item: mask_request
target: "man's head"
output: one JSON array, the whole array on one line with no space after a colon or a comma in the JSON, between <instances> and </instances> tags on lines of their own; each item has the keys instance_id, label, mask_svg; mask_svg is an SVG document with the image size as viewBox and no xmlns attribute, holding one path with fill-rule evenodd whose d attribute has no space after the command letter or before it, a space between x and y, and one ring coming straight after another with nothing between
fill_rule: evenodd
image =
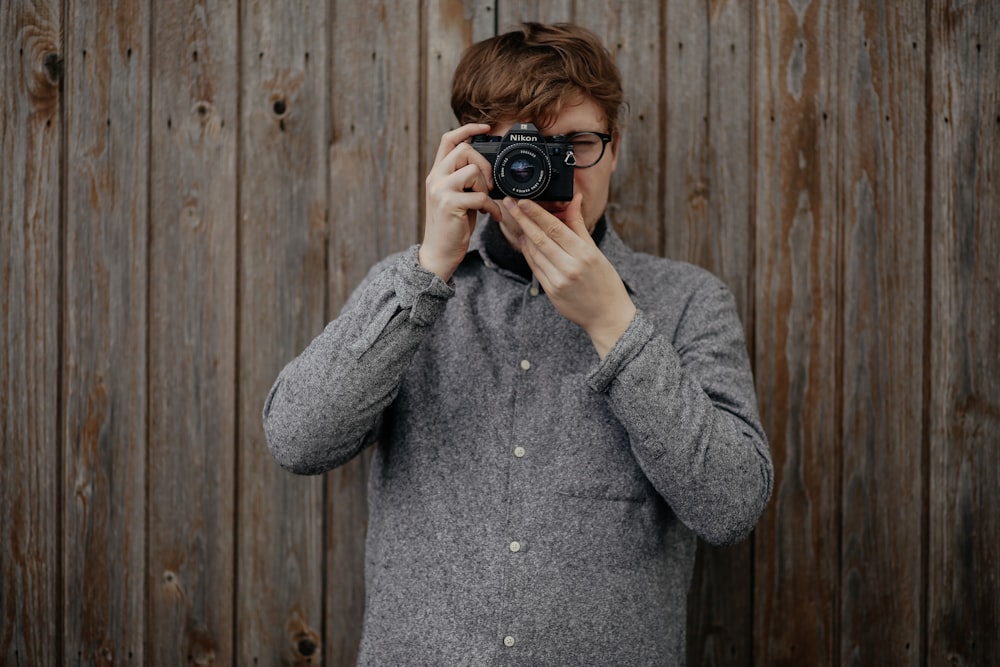
<instances>
[{"instance_id":1,"label":"man's head","mask_svg":"<svg viewBox=\"0 0 1000 667\"><path fill-rule=\"evenodd\" d=\"M507 121L531 121L541 128L551 124L564 108L589 97L600 108L607 124L606 132L617 136L624 96L619 72L611 56L598 38L590 31L572 24L543 25L536 23L525 23L522 28L476 43L466 50L454 74L451 103L456 117L462 124L477 122L494 126Z\"/></svg>"},{"instance_id":2,"label":"man's head","mask_svg":"<svg viewBox=\"0 0 1000 667\"><path fill-rule=\"evenodd\" d=\"M571 24L545 25L527 22L522 28L472 45L464 54L455 72L452 88L452 107L460 123L485 123L492 126L492 134L503 135L514 122L533 122L544 135L568 135L581 132L598 132L612 135L612 140L598 163L590 168L574 169L574 190L582 195L582 213L586 227L592 231L607 205L611 175L616 167L624 96L619 72L609 52L591 31ZM564 220L567 202L538 202L551 213ZM517 225L504 215L503 231L510 241L519 233Z\"/></svg>"}]
</instances>

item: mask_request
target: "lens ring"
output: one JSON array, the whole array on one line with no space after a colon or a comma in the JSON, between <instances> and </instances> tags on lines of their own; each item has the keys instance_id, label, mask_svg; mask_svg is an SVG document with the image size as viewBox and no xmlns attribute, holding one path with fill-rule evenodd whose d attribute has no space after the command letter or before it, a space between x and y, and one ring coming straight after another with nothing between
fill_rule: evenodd
<instances>
[{"instance_id":1,"label":"lens ring","mask_svg":"<svg viewBox=\"0 0 1000 667\"><path fill-rule=\"evenodd\" d=\"M496 186L503 194L520 199L532 199L544 192L550 180L552 171L551 164L545 152L540 146L518 142L505 148L498 154L494 164L494 181Z\"/></svg>"}]
</instances>

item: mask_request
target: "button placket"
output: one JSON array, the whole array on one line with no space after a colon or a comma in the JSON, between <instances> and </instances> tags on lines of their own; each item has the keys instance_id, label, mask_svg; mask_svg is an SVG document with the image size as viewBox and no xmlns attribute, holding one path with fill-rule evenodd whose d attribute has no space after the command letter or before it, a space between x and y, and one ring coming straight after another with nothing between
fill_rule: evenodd
<instances>
[{"instance_id":1,"label":"button placket","mask_svg":"<svg viewBox=\"0 0 1000 667\"><path fill-rule=\"evenodd\" d=\"M543 303L533 298L543 294L536 281L532 281L522 299L516 321L511 323L514 328L516 343L514 361L516 368L513 373L513 416L509 433L511 442L507 460L507 516L506 520L507 542L503 544L504 597L501 614L502 644L508 648L514 648L517 624L525 622L528 611L521 606L527 582L525 578L531 565L527 554L530 536L524 533L526 512L531 501L533 467L526 458L532 443L523 440L531 435L522 415L531 408L532 398L537 380L534 376L540 368L533 357L538 342L534 332L528 334L528 330L536 327L528 323L539 314L538 309Z\"/></svg>"}]
</instances>

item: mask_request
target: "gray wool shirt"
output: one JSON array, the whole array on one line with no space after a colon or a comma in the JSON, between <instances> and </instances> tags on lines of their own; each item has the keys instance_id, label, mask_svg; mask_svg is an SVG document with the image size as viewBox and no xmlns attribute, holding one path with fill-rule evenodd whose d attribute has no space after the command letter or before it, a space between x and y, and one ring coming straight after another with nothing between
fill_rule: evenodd
<instances>
[{"instance_id":1,"label":"gray wool shirt","mask_svg":"<svg viewBox=\"0 0 1000 667\"><path fill-rule=\"evenodd\" d=\"M586 333L557 312L538 285L494 264L483 244L484 219L479 222L466 258L447 284L418 265L415 247L378 263L354 293L340 315L280 373L266 400L263 417L270 453L283 468L299 474L317 474L343 464L376 440L368 489L369 517L365 562L366 606L359 665L425 665L636 666L684 664L687 597L698 536L716 545L736 542L751 532L772 491L773 468L759 417L742 327L730 292L718 278L695 266L631 251L609 226L599 246L621 275L639 312L607 358L600 360Z\"/></svg>"}]
</instances>

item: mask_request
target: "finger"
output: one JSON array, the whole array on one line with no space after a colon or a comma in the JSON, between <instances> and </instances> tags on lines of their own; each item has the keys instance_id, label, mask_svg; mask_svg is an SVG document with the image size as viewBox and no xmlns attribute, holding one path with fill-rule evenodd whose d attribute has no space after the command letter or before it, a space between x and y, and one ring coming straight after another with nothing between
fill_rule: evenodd
<instances>
[{"instance_id":1,"label":"finger","mask_svg":"<svg viewBox=\"0 0 1000 667\"><path fill-rule=\"evenodd\" d=\"M506 197L502 202L509 212L510 216L519 226L521 231L521 235L528 237L535 246L540 246L553 243L542 228L529 216L521 206L521 202L510 197Z\"/></svg>"},{"instance_id":2,"label":"finger","mask_svg":"<svg viewBox=\"0 0 1000 667\"><path fill-rule=\"evenodd\" d=\"M492 166L486 158L469 144L463 143L456 147L452 151L436 162L428 175L428 180L438 177L446 176L469 165L475 166L479 171L488 190L493 188Z\"/></svg>"},{"instance_id":3,"label":"finger","mask_svg":"<svg viewBox=\"0 0 1000 667\"><path fill-rule=\"evenodd\" d=\"M590 233L587 228L582 212L582 194L577 191L566 210L566 225L581 238L592 238Z\"/></svg>"},{"instance_id":4,"label":"finger","mask_svg":"<svg viewBox=\"0 0 1000 667\"><path fill-rule=\"evenodd\" d=\"M476 192L451 192L448 196L439 200L439 208L451 211L457 211L470 212L474 215L478 211L483 211L493 215L500 215L500 210L495 200L493 200L484 193Z\"/></svg>"},{"instance_id":5,"label":"finger","mask_svg":"<svg viewBox=\"0 0 1000 667\"><path fill-rule=\"evenodd\" d=\"M563 222L551 214L534 201L530 200L517 200L517 207L549 237L557 241L565 226Z\"/></svg>"},{"instance_id":6,"label":"finger","mask_svg":"<svg viewBox=\"0 0 1000 667\"><path fill-rule=\"evenodd\" d=\"M443 164L445 170L454 170L456 166L463 166L472 162L477 163L488 176L492 171L489 161L469 144L468 140L475 136L485 134L490 131L490 126L483 123L471 123L441 135L441 142L438 146L437 154L434 158L434 165L431 169Z\"/></svg>"},{"instance_id":7,"label":"finger","mask_svg":"<svg viewBox=\"0 0 1000 667\"><path fill-rule=\"evenodd\" d=\"M539 281L546 292L551 292L552 281L551 277L558 274L558 269L554 266L549 258L532 242L529 237L522 235L519 239L520 249L532 272Z\"/></svg>"},{"instance_id":8,"label":"finger","mask_svg":"<svg viewBox=\"0 0 1000 667\"><path fill-rule=\"evenodd\" d=\"M559 220L532 201L507 198L503 201L510 211L513 218L520 224L522 231L542 252L546 253L553 262L558 263L562 262L572 254L570 250L579 239Z\"/></svg>"},{"instance_id":9,"label":"finger","mask_svg":"<svg viewBox=\"0 0 1000 667\"><path fill-rule=\"evenodd\" d=\"M490 191L490 186L477 164L470 163L452 172L440 180L439 183L442 189L456 191L469 191L487 193Z\"/></svg>"},{"instance_id":10,"label":"finger","mask_svg":"<svg viewBox=\"0 0 1000 667\"><path fill-rule=\"evenodd\" d=\"M471 137L488 133L490 129L490 125L479 123L467 124L443 134L439 146L436 156L435 162L440 162L457 147L470 139Z\"/></svg>"}]
</instances>

